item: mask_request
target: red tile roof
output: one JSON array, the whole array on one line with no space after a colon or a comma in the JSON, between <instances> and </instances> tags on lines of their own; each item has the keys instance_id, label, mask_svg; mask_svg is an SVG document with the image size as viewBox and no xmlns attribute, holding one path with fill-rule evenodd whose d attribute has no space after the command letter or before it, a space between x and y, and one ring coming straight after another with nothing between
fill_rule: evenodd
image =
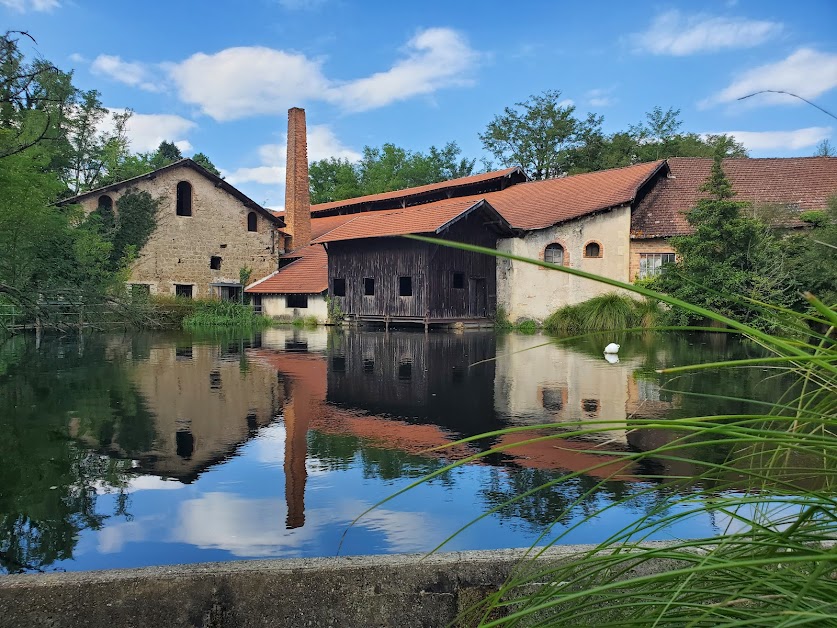
<instances>
[{"instance_id":1,"label":"red tile roof","mask_svg":"<svg viewBox=\"0 0 837 628\"><path fill-rule=\"evenodd\" d=\"M263 279L252 284L245 289L245 293L264 294L316 294L321 293L328 289L327 255L322 245L311 245L292 254L298 258L280 270L275 272Z\"/></svg>"},{"instance_id":2,"label":"red tile roof","mask_svg":"<svg viewBox=\"0 0 837 628\"><path fill-rule=\"evenodd\" d=\"M400 200L412 197L426 195L441 191L459 187L474 186L481 183L489 184L495 182L498 186L500 180L515 173L526 176L518 166L501 170L478 174L421 186L352 198L344 200L317 204L311 206L312 215L346 207L360 206L390 200ZM469 193L480 193L486 190L474 190Z\"/></svg>"},{"instance_id":3,"label":"red tile roof","mask_svg":"<svg viewBox=\"0 0 837 628\"><path fill-rule=\"evenodd\" d=\"M643 184L664 166L664 160L626 167L546 180L521 183L497 192L485 194L484 198L506 218L513 228L526 230L540 229L583 216L633 202Z\"/></svg>"},{"instance_id":4,"label":"red tile roof","mask_svg":"<svg viewBox=\"0 0 837 628\"><path fill-rule=\"evenodd\" d=\"M480 195L468 197L455 198L398 210L370 212L352 215L348 221L315 240L316 243L366 238L394 236L421 233L436 233L452 221L470 210L475 210L480 206L485 206Z\"/></svg>"},{"instance_id":5,"label":"red tile roof","mask_svg":"<svg viewBox=\"0 0 837 628\"><path fill-rule=\"evenodd\" d=\"M837 193L837 157L804 157L800 158L740 158L724 160L723 167L737 195L733 199L758 204L788 205L802 211L825 208L829 196ZM683 214L707 195L699 189L710 174L712 160L700 158L670 158L668 162L671 174L669 178L661 179L637 205L632 215L631 236L637 238L667 237L691 233L691 228Z\"/></svg>"}]
</instances>

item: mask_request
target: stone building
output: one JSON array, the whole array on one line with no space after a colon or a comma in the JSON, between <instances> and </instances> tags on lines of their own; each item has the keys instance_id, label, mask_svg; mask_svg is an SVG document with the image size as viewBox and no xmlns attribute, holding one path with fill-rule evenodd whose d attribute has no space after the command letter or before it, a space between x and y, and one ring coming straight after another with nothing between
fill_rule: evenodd
<instances>
[{"instance_id":1,"label":"stone building","mask_svg":"<svg viewBox=\"0 0 837 628\"><path fill-rule=\"evenodd\" d=\"M262 277L276 270L279 256L284 252L283 221L219 177L212 174L190 159L183 159L149 173L88 192L62 201L61 205L80 204L86 215L101 207L112 210L118 215L120 198L130 191L145 191L160 202L156 228L132 267L129 282L135 290L197 298L217 297L238 300L242 290L242 269L249 269L251 278Z\"/></svg>"}]
</instances>

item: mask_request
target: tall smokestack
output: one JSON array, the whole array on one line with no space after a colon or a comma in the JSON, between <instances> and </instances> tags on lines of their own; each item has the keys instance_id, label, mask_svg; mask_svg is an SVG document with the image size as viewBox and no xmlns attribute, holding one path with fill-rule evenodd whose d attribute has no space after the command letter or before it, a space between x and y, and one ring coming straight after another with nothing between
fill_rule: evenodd
<instances>
[{"instance_id":1,"label":"tall smokestack","mask_svg":"<svg viewBox=\"0 0 837 628\"><path fill-rule=\"evenodd\" d=\"M286 231L291 235L290 251L309 245L311 241L311 220L305 110L295 107L288 110L287 154L286 167L285 214Z\"/></svg>"}]
</instances>

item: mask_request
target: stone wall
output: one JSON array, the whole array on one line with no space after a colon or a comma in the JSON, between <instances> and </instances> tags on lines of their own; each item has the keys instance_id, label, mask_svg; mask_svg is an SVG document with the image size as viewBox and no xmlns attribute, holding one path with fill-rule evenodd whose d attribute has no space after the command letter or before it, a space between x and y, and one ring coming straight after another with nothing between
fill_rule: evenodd
<instances>
[{"instance_id":1,"label":"stone wall","mask_svg":"<svg viewBox=\"0 0 837 628\"><path fill-rule=\"evenodd\" d=\"M565 265L627 282L629 277L630 223L630 206L624 206L614 210L529 233L525 237L505 239L498 242L498 250L532 258L543 259L546 246L554 242L563 246L565 253ZM503 307L512 321L529 318L541 321L561 306L578 303L615 289L604 284L524 263L500 259L497 264L498 304ZM597 242L601 248L601 258L584 257L585 247L588 242Z\"/></svg>"},{"instance_id":2,"label":"stone wall","mask_svg":"<svg viewBox=\"0 0 837 628\"><path fill-rule=\"evenodd\" d=\"M637 279L640 267L640 255L643 253L675 253L667 238L654 238L652 239L643 239L631 240L630 245L630 280L633 281Z\"/></svg>"},{"instance_id":3,"label":"stone wall","mask_svg":"<svg viewBox=\"0 0 837 628\"><path fill-rule=\"evenodd\" d=\"M252 209L246 207L237 199L191 168L184 166L158 173L155 177L141 180L131 187L122 188L108 193L118 214L119 198L131 189L146 191L160 201L157 228L134 264L129 280L130 284L148 284L152 294L174 294L176 284L192 285L194 298L212 296L211 283L239 283L239 270L245 267L252 268L250 281L254 281L276 270L281 243L274 231L274 224L263 214L256 212L257 232L247 231L247 218ZM176 215L176 188L179 181L186 181L192 185L192 216ZM81 201L85 213L90 213L98 207L98 195ZM221 257L219 270L210 269L211 256Z\"/></svg>"},{"instance_id":4,"label":"stone wall","mask_svg":"<svg viewBox=\"0 0 837 628\"><path fill-rule=\"evenodd\" d=\"M325 294L322 294L308 294L308 308L291 308L287 307L286 302L287 295L281 294L266 294L262 296L262 302L263 314L267 316L279 318L305 318L311 316L315 316L320 324L327 322L328 316L328 309Z\"/></svg>"}]
</instances>

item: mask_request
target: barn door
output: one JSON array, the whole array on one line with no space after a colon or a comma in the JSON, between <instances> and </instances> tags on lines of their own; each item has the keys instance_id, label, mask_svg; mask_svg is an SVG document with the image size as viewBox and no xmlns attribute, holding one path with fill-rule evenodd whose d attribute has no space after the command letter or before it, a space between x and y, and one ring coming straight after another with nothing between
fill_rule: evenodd
<instances>
[{"instance_id":1,"label":"barn door","mask_svg":"<svg viewBox=\"0 0 837 628\"><path fill-rule=\"evenodd\" d=\"M483 277L470 277L469 294L469 312L471 316L480 317L487 317L487 290L486 279Z\"/></svg>"}]
</instances>

